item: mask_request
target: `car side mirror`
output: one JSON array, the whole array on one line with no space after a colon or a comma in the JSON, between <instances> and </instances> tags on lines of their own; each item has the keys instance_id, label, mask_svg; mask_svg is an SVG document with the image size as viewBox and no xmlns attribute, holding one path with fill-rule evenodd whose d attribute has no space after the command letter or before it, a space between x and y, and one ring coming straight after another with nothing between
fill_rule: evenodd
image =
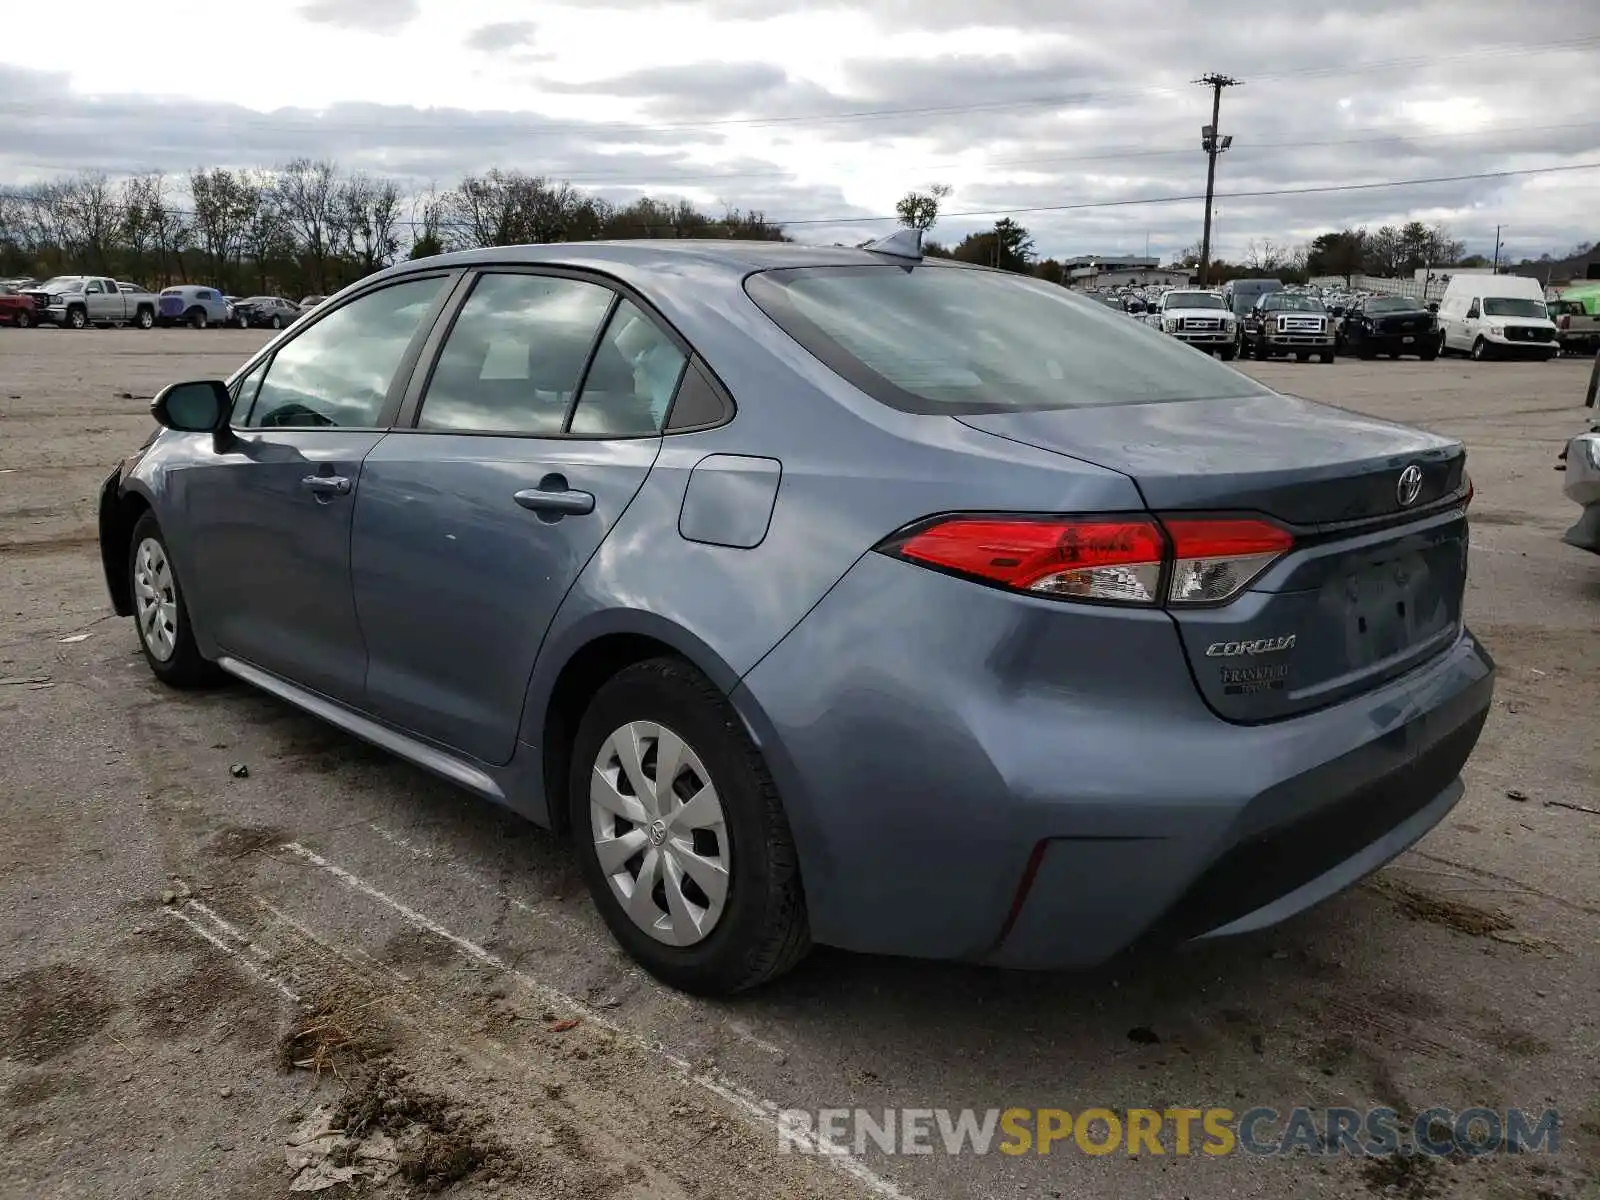
<instances>
[{"instance_id":1,"label":"car side mirror","mask_svg":"<svg viewBox=\"0 0 1600 1200\"><path fill-rule=\"evenodd\" d=\"M215 434L219 445L228 439L232 400L225 382L212 379L171 384L162 390L151 403L152 416L163 427L181 432Z\"/></svg>"}]
</instances>

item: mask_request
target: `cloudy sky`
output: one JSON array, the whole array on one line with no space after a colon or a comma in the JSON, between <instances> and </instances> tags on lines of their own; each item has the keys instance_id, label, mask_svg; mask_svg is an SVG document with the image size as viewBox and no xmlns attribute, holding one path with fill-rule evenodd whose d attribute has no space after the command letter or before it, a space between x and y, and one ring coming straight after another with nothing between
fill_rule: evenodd
<instances>
[{"instance_id":1,"label":"cloudy sky","mask_svg":"<svg viewBox=\"0 0 1600 1200\"><path fill-rule=\"evenodd\" d=\"M807 0L606 0L570 5L515 0L273 0L267 4L77 0L71 3L6 3L0 47L0 184L20 184L68 172L267 166L304 155L425 185L496 166L563 178L622 202L644 192L763 211L807 241L855 240L891 227L894 200L907 189L944 181L955 189L935 236L950 242L1010 209L1046 254L1174 253L1198 240L1202 203L1127 203L1204 192L1199 126L1209 119L1209 93L1190 81L1215 70L1245 81L1224 94L1222 128L1236 139L1219 164L1216 240L1223 256L1238 257L1252 238L1298 243L1332 226L1442 220L1474 251L1491 252L1497 223L1514 259L1600 237L1600 169L1299 195L1231 197L1227 193L1297 190L1600 163L1600 0L1205 0Z\"/></svg>"}]
</instances>

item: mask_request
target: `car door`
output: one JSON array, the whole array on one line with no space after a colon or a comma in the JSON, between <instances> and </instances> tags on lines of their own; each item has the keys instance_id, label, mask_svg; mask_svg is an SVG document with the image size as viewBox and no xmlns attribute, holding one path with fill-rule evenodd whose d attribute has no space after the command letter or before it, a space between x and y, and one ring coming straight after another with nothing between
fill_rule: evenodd
<instances>
[{"instance_id":1,"label":"car door","mask_svg":"<svg viewBox=\"0 0 1600 1200\"><path fill-rule=\"evenodd\" d=\"M183 514L200 619L223 651L335 700L359 704L367 661L351 593L349 562L350 531L363 458L383 438L428 331L442 309L452 276L435 273L374 288L331 311L255 365L239 383L230 436L198 453L195 464L175 473L174 489Z\"/></svg>"},{"instance_id":2,"label":"car door","mask_svg":"<svg viewBox=\"0 0 1600 1200\"><path fill-rule=\"evenodd\" d=\"M104 281L99 279L88 279L84 286L86 318L92 323L109 320L109 299L106 294Z\"/></svg>"},{"instance_id":3,"label":"car door","mask_svg":"<svg viewBox=\"0 0 1600 1200\"><path fill-rule=\"evenodd\" d=\"M406 408L416 408L414 427L391 432L368 456L356 505L351 558L357 611L368 647L367 704L375 716L490 765L508 762L513 752L525 691L543 637L565 596L641 486L659 453L662 420L687 360L684 346L638 304L592 278L528 271L487 271L474 282L424 382L420 374Z\"/></svg>"}]
</instances>

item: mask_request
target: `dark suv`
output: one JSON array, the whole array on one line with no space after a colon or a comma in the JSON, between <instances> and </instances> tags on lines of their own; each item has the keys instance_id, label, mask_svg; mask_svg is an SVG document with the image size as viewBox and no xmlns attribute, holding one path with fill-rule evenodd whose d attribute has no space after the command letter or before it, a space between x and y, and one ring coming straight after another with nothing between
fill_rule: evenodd
<instances>
[{"instance_id":1,"label":"dark suv","mask_svg":"<svg viewBox=\"0 0 1600 1200\"><path fill-rule=\"evenodd\" d=\"M1336 351L1332 320L1321 302L1308 295L1279 291L1260 295L1244 321L1241 337L1242 344L1258 359L1292 355L1300 362L1305 362L1315 353L1323 363L1333 363Z\"/></svg>"},{"instance_id":2,"label":"dark suv","mask_svg":"<svg viewBox=\"0 0 1600 1200\"><path fill-rule=\"evenodd\" d=\"M1358 301L1345 315L1339 331L1343 349L1364 359L1371 359L1382 353L1394 358L1413 353L1425 361L1436 359L1439 349L1439 332L1434 316L1420 301L1400 296L1371 296Z\"/></svg>"}]
</instances>

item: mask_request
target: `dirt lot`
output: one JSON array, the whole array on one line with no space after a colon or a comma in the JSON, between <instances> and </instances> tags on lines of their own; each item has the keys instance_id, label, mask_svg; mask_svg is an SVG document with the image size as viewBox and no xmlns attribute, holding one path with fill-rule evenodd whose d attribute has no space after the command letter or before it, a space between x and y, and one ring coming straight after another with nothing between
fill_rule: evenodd
<instances>
[{"instance_id":1,"label":"dirt lot","mask_svg":"<svg viewBox=\"0 0 1600 1200\"><path fill-rule=\"evenodd\" d=\"M789 980L733 1003L689 1001L647 980L612 948L562 847L550 837L241 686L193 697L163 692L145 672L130 624L109 618L95 547L93 496L102 474L149 430L148 399L162 382L227 373L263 336L239 331L0 332L0 1054L0 1195L36 1197L271 1197L355 1171L389 1177L374 1193L523 1197L1225 1197L1340 1196L1565 1197L1600 1193L1600 816L1554 803L1600 806L1595 714L1600 708L1600 561L1558 543L1571 517L1552 469L1559 444L1579 427L1584 364L1251 363L1249 371L1284 389L1463 437L1478 488L1469 616L1502 667L1495 712L1467 774L1467 799L1420 847L1352 893L1268 935L1092 976L1020 975L819 952ZM778 1153L770 1107L1289 1107L1293 1105L1562 1109L1562 1152L1420 1162L1056 1154L819 1159Z\"/></svg>"}]
</instances>

